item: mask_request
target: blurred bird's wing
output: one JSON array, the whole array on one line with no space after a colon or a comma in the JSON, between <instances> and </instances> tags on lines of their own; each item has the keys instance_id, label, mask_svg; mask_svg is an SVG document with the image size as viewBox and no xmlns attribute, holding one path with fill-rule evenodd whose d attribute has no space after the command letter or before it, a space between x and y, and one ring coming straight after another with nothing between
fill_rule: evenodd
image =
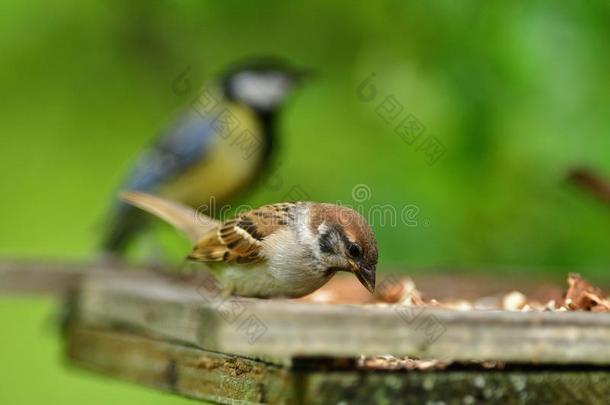
<instances>
[{"instance_id":1,"label":"blurred bird's wing","mask_svg":"<svg viewBox=\"0 0 610 405\"><path fill-rule=\"evenodd\" d=\"M166 133L158 139L156 143L139 157L132 171L122 186L122 190L134 190L146 192L151 192L205 158L214 138L215 132L211 119L205 119L194 112L183 118Z\"/></svg>"},{"instance_id":2,"label":"blurred bird's wing","mask_svg":"<svg viewBox=\"0 0 610 405\"><path fill-rule=\"evenodd\" d=\"M140 156L130 174L120 188L122 190L133 190L150 193L155 191L162 186L191 167L206 159L214 138L215 131L211 119L206 119L193 112L182 119L153 145ZM121 250L125 245L133 231L138 228L144 223L143 218L136 213L132 206L121 201L114 207L111 217L111 221L103 243L104 250L113 251Z\"/></svg>"},{"instance_id":3,"label":"blurred bird's wing","mask_svg":"<svg viewBox=\"0 0 610 405\"><path fill-rule=\"evenodd\" d=\"M127 191L120 194L122 200L151 214L163 220L177 228L193 242L197 242L202 236L219 227L221 223L203 214L188 206L183 205L179 203L170 201L160 197L145 193L133 191Z\"/></svg>"},{"instance_id":4,"label":"blurred bird's wing","mask_svg":"<svg viewBox=\"0 0 610 405\"><path fill-rule=\"evenodd\" d=\"M267 237L282 228L294 220L294 203L280 203L265 206L241 214L223 223L220 228L205 235L197 242L189 258L196 261L215 262L255 263L264 260L262 253L262 241Z\"/></svg>"}]
</instances>

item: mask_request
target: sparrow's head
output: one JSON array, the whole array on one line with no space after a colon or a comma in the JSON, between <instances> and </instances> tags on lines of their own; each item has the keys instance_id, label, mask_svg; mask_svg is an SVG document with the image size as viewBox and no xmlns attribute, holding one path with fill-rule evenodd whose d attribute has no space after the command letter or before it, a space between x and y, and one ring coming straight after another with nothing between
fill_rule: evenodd
<instances>
[{"instance_id":1,"label":"sparrow's head","mask_svg":"<svg viewBox=\"0 0 610 405\"><path fill-rule=\"evenodd\" d=\"M254 62L250 62L236 67L225 74L223 81L225 96L230 100L241 103L261 112L272 112L279 108L294 87L306 76L305 72L290 68L278 60L267 59Z\"/></svg>"},{"instance_id":2,"label":"sparrow's head","mask_svg":"<svg viewBox=\"0 0 610 405\"><path fill-rule=\"evenodd\" d=\"M321 261L329 270L346 271L354 273L360 282L372 293L375 288L375 278L378 255L375 237L372 229L365 219L355 211L346 207L330 204L316 204L311 208L312 214L311 224L313 232L317 234Z\"/></svg>"}]
</instances>

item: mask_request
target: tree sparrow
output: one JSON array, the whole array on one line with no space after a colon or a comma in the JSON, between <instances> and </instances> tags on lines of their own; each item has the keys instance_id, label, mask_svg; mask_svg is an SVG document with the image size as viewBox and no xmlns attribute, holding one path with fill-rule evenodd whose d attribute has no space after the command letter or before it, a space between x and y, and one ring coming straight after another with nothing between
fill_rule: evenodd
<instances>
[{"instance_id":1,"label":"tree sparrow","mask_svg":"<svg viewBox=\"0 0 610 405\"><path fill-rule=\"evenodd\" d=\"M180 230L196 244L187 259L207 263L222 284L226 293L250 297L300 297L311 293L321 287L338 271L346 271L354 273L360 282L372 293L375 287L375 273L378 256L375 237L371 227L361 215L349 208L332 204L309 202L280 203L261 207L238 215L222 223L199 213L190 207L155 196L139 192L125 192L121 194L123 200L165 220Z\"/></svg>"}]
</instances>

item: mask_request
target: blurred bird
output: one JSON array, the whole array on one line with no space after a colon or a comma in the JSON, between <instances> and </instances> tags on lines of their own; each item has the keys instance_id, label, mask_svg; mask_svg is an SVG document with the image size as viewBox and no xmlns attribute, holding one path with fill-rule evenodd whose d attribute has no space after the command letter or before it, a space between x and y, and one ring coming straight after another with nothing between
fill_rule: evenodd
<instances>
[{"instance_id":1,"label":"blurred bird","mask_svg":"<svg viewBox=\"0 0 610 405\"><path fill-rule=\"evenodd\" d=\"M337 205L311 202L280 203L261 207L238 215L222 223L200 214L198 221L192 208L150 194L135 192L123 192L122 199L170 223L180 230L196 244L187 259L206 263L219 279L225 294L262 298L275 297L300 297L311 293L321 287L338 271L352 272L370 292L374 293L376 266L378 257L375 237L371 227L361 215L351 209Z\"/></svg>"},{"instance_id":2,"label":"blurred bird","mask_svg":"<svg viewBox=\"0 0 610 405\"><path fill-rule=\"evenodd\" d=\"M219 81L201 91L192 104L192 108L150 147L141 154L120 189L153 192L208 213L215 202L219 207L250 186L265 169L274 146L276 117L279 110L288 95L304 74L286 67L278 61L262 61L239 66L225 73ZM102 247L104 252L115 255L123 251L131 240L146 224L145 216L128 204L118 203L112 210Z\"/></svg>"}]
</instances>

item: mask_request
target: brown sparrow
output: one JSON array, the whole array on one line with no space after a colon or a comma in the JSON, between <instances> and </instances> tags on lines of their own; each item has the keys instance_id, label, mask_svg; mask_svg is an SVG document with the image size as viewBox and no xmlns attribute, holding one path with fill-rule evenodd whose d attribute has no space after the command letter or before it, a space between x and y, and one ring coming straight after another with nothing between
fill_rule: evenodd
<instances>
[{"instance_id":1,"label":"brown sparrow","mask_svg":"<svg viewBox=\"0 0 610 405\"><path fill-rule=\"evenodd\" d=\"M375 274L378 255L374 234L370 226L360 214L349 208L332 204L308 202L280 203L261 207L238 215L222 223L199 213L190 207L149 194L138 192L125 192L121 194L123 200L165 220L179 229L196 244L187 259L207 263L222 284L226 293L250 297L300 297L311 293L321 287L338 271L346 271L354 273L360 282L372 293L375 287Z\"/></svg>"}]
</instances>

